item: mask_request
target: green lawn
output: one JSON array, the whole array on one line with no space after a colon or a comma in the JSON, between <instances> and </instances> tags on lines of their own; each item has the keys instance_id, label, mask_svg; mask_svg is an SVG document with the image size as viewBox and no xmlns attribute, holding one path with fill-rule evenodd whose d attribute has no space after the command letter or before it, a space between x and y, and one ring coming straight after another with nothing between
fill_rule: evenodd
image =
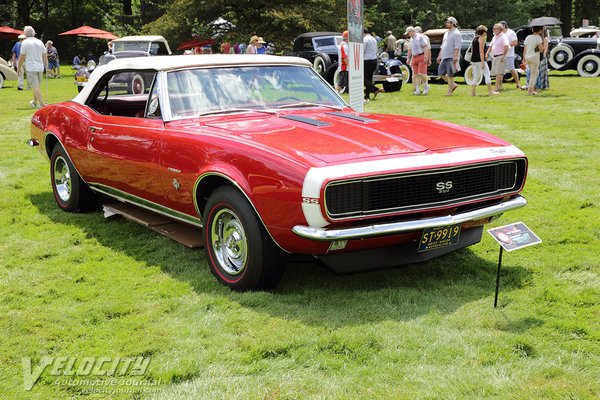
<instances>
[{"instance_id":1,"label":"green lawn","mask_svg":"<svg viewBox=\"0 0 600 400\"><path fill-rule=\"evenodd\" d=\"M530 158L529 176L524 193L530 205L502 217L494 226L522 220L543 239L543 244L505 254L498 309L493 304L498 245L485 233L482 243L424 264L341 277L333 275L316 265L290 264L276 292L234 293L219 285L209 272L203 251L193 251L140 226L118 219L105 220L101 212L70 214L57 210L49 182L49 164L26 144L32 111L28 105L31 92L16 90L16 82L0 91L0 398L15 399L95 398L222 399L365 399L416 398L597 399L600 395L600 124L599 104L600 78L586 79L563 73L551 76L552 89L533 98L511 87L497 97L471 97L463 83L452 98L444 96L446 86L434 85L429 96L415 97L407 86L400 92L383 94L366 106L368 112L398 113L446 120L484 130L518 145ZM85 376L56 376L48 367L30 391L24 390L23 358L31 357L34 369L45 356L81 359L88 357L150 357L150 365L143 376L121 376L109 387L110 376L90 376L99 382L68 382ZM48 81L49 101L59 102L77 94L68 67L62 67L63 79Z\"/></svg>"}]
</instances>

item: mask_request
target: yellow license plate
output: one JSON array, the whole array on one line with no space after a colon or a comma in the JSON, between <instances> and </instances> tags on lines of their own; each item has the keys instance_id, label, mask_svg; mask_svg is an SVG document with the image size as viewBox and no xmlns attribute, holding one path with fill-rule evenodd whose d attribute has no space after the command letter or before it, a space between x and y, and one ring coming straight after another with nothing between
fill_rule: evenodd
<instances>
[{"instance_id":1,"label":"yellow license plate","mask_svg":"<svg viewBox=\"0 0 600 400\"><path fill-rule=\"evenodd\" d=\"M459 239L461 228L461 224L451 225L424 229L419 245L418 251L421 252L427 251L456 244Z\"/></svg>"}]
</instances>

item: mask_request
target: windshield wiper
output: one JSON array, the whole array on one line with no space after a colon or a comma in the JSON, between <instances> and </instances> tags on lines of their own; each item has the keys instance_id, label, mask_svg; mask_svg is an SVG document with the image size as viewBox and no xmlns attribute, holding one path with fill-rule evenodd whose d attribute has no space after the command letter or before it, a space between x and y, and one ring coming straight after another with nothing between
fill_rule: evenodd
<instances>
[{"instance_id":1,"label":"windshield wiper","mask_svg":"<svg viewBox=\"0 0 600 400\"><path fill-rule=\"evenodd\" d=\"M221 114L237 113L250 112L259 112L271 114L278 114L277 111L269 109L262 109L242 108L225 108L227 109L222 109L203 112L197 115L200 116L212 115Z\"/></svg>"},{"instance_id":2,"label":"windshield wiper","mask_svg":"<svg viewBox=\"0 0 600 400\"><path fill-rule=\"evenodd\" d=\"M306 107L323 107L332 109L337 110L343 110L344 108L340 106L329 105L329 104L318 103L303 101L304 102L299 102L295 103L285 104L278 106L277 105L277 109L287 108Z\"/></svg>"}]
</instances>

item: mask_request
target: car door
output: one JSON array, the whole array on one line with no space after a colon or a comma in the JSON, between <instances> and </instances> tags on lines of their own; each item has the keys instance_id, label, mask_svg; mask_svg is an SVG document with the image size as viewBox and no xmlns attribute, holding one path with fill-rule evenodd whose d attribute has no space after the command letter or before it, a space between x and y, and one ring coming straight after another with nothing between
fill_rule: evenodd
<instances>
[{"instance_id":1,"label":"car door","mask_svg":"<svg viewBox=\"0 0 600 400\"><path fill-rule=\"evenodd\" d=\"M163 188L161 184L158 167L159 163L161 137L164 125L162 119L146 116L148 99L151 91L151 84L156 73L152 71L118 71L106 76L89 98L88 105L96 111L91 116L86 127L88 135L86 169L88 184L99 191L130 200L140 202L142 198L159 204L163 197ZM141 74L145 82L143 93L134 87L133 83Z\"/></svg>"}]
</instances>

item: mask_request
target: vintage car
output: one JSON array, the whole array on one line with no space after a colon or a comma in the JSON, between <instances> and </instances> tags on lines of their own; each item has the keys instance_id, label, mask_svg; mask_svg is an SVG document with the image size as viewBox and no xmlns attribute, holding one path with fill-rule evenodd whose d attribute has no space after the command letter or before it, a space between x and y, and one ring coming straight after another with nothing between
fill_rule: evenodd
<instances>
[{"instance_id":1,"label":"vintage car","mask_svg":"<svg viewBox=\"0 0 600 400\"><path fill-rule=\"evenodd\" d=\"M145 57L160 55L170 55L171 51L167 40L161 36L128 36L113 40L113 49L111 53L106 53L99 58L99 65L107 64L113 60L122 58ZM121 75L119 81L113 81L112 84L127 87L130 93L139 94L144 93L146 88L151 82L144 80L141 74L130 74L128 75ZM96 63L89 60L86 66L82 66L76 71L75 78L75 82L80 92L87 83L91 74L96 67Z\"/></svg>"},{"instance_id":2,"label":"vintage car","mask_svg":"<svg viewBox=\"0 0 600 400\"><path fill-rule=\"evenodd\" d=\"M342 37L341 33L333 32L308 32L298 36L294 39L292 51L290 55L307 59L308 61L312 63L313 67L317 73L326 79L328 83L333 84L334 80L334 75L338 67L338 62L339 55L338 50L342 41Z\"/></svg>"},{"instance_id":3,"label":"vintage car","mask_svg":"<svg viewBox=\"0 0 600 400\"><path fill-rule=\"evenodd\" d=\"M72 212L87 210L107 199L129 203L197 228L204 241L209 266L218 280L236 291L273 287L280 279L288 257L320 261L339 273L420 262L475 244L481 240L483 226L508 211L527 204L521 195L527 172L528 158L516 147L487 133L445 122L395 115L356 113L304 58L242 55L156 56L151 64L140 58L121 59L96 68L85 88L71 101L48 105L33 114L29 144L36 147L50 162L50 182L58 208ZM133 94L109 84L121 74L139 73L152 82L143 94Z\"/></svg>"},{"instance_id":4,"label":"vintage car","mask_svg":"<svg viewBox=\"0 0 600 400\"><path fill-rule=\"evenodd\" d=\"M562 37L562 33L559 26L546 28L549 35L549 48L548 59L549 67L556 70L577 70L578 74L583 77L596 77L600 76L600 38L596 37ZM523 52L525 38L532 32L532 27L520 27L515 29L519 42L514 51L521 56Z\"/></svg>"},{"instance_id":5,"label":"vintage car","mask_svg":"<svg viewBox=\"0 0 600 400\"><path fill-rule=\"evenodd\" d=\"M3 86L5 80L17 80L18 76L14 69L2 58L0 58L0 90Z\"/></svg>"}]
</instances>

